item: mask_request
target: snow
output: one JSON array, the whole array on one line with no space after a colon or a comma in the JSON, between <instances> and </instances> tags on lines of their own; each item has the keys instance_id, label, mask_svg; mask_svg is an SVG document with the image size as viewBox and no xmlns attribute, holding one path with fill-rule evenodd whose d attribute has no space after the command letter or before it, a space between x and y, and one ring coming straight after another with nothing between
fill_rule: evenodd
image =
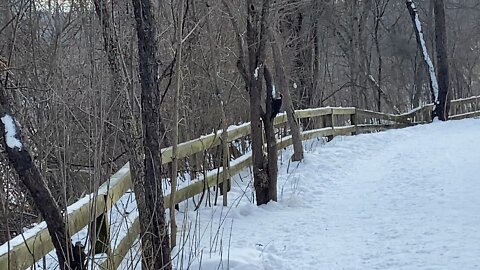
<instances>
[{"instance_id":1,"label":"snow","mask_svg":"<svg viewBox=\"0 0 480 270\"><path fill-rule=\"evenodd\" d=\"M230 125L227 129L227 131L231 131L235 129L243 128L250 125L250 122L246 122L248 123L243 123L236 125Z\"/></svg>"},{"instance_id":2,"label":"snow","mask_svg":"<svg viewBox=\"0 0 480 270\"><path fill-rule=\"evenodd\" d=\"M306 151L304 162L288 164L289 150L282 153L278 184L279 202L258 207L253 204L251 184L248 172L243 172L243 183L236 179L229 197L230 208L214 207L201 209L200 213L191 211L184 206L180 209L186 214L182 227L191 229L183 231L196 239L186 243L184 249L190 253L185 259L184 265L191 264L190 269L227 269L227 263L231 269L444 269L480 269L480 235L480 182L477 177L480 173L478 162L480 158L480 120L469 120L442 122L379 133L337 138L325 145L315 140L306 143Z\"/></svg>"},{"instance_id":3,"label":"snow","mask_svg":"<svg viewBox=\"0 0 480 270\"><path fill-rule=\"evenodd\" d=\"M24 239L27 239L34 236L38 234L43 230L47 228L46 224L45 222L41 222L35 226L30 229L24 230L24 232L18 236L17 236L10 240L9 246L7 243L0 245L0 255L6 254L7 252L15 247L24 243Z\"/></svg>"},{"instance_id":4,"label":"snow","mask_svg":"<svg viewBox=\"0 0 480 270\"><path fill-rule=\"evenodd\" d=\"M0 255L6 254L9 250L13 250L16 247L23 244L26 240L31 238L38 237L42 231L47 229L47 225L45 221L27 226L30 228L24 228L22 233L13 238L7 243L0 245ZM67 207L68 214L78 209L85 204L89 202L91 195L88 195L71 205ZM49 255L54 256L55 252L53 250ZM79 239L77 238L71 238L74 239ZM3 117L2 120L3 122Z\"/></svg>"},{"instance_id":5,"label":"snow","mask_svg":"<svg viewBox=\"0 0 480 270\"><path fill-rule=\"evenodd\" d=\"M182 145L190 143L193 141L200 139L205 139L214 136L221 136L222 132L222 129L218 129L218 130L215 131L215 130L211 133L202 135L197 139L192 139L192 140L181 143L178 145ZM247 123L240 123L236 125L232 125L228 126L227 131L232 131L236 129L240 129L250 125L250 122L245 122ZM162 154L164 150L162 148Z\"/></svg>"},{"instance_id":6,"label":"snow","mask_svg":"<svg viewBox=\"0 0 480 270\"><path fill-rule=\"evenodd\" d=\"M133 223L138 214L135 200L132 192L127 192L122 196L109 213L108 218L110 226L110 238L112 242L111 245L114 247L118 246L121 240L126 234ZM73 243L80 241L85 247L87 251L90 247L90 244L88 228L86 227L71 237ZM58 264L55 251L52 251L46 255L46 265L48 270L58 269ZM26 238L36 231L41 231L39 230L47 227L44 221L40 225L33 228L24 233L24 237ZM82 198L79 203L68 207L68 212L78 209L83 203L88 202L87 196ZM94 257L98 260L93 263L95 265L102 262L105 258L104 254L98 254ZM37 270L42 270L44 265L42 260L36 262L35 266ZM23 243L22 237L17 237L10 242L13 248L13 241L18 238ZM6 245L4 246L5 250L0 250L0 254L7 252ZM90 260L89 265L93 264Z\"/></svg>"},{"instance_id":7,"label":"snow","mask_svg":"<svg viewBox=\"0 0 480 270\"><path fill-rule=\"evenodd\" d=\"M259 69L261 67L256 67L254 73L255 80L256 79L258 79L258 75Z\"/></svg>"},{"instance_id":8,"label":"snow","mask_svg":"<svg viewBox=\"0 0 480 270\"><path fill-rule=\"evenodd\" d=\"M214 206L215 191L210 187L210 193L205 196L199 211L194 211L195 206L192 200L182 202L176 216L179 232L177 243L181 245L173 250L175 269L236 269L256 270L279 269L460 269L480 269L480 186L478 161L480 157L480 119L440 122L378 133L336 138L327 144L321 138L304 142L305 158L301 163L288 161L293 151L290 147L279 154L278 201L260 207L255 206L251 169L246 169L232 178L232 189L228 194L228 207ZM133 194L127 193L113 209L110 219L112 223L111 232L114 247L129 229L137 215ZM138 240L124 259L119 269L140 269ZM232 166L250 157L246 155L232 162ZM85 241L86 233L76 238ZM212 207L204 207L209 199ZM217 200L220 205L223 197L219 195ZM194 201L199 203L199 194ZM36 269L42 269L39 262ZM52 256L47 261L53 261Z\"/></svg>"},{"instance_id":9,"label":"snow","mask_svg":"<svg viewBox=\"0 0 480 270\"><path fill-rule=\"evenodd\" d=\"M22 144L20 140L16 138L17 134L16 130L15 121L11 115L5 114L1 119L5 127L6 139L6 143L8 147L12 149L17 148L21 150L22 146Z\"/></svg>"}]
</instances>

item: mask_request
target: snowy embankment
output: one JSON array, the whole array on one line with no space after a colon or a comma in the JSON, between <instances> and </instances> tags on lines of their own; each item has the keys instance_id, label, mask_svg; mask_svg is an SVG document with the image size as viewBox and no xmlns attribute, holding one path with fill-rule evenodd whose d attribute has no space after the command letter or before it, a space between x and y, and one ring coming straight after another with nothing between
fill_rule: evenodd
<instances>
[{"instance_id":1,"label":"snowy embankment","mask_svg":"<svg viewBox=\"0 0 480 270\"><path fill-rule=\"evenodd\" d=\"M290 164L289 172L285 163L280 167L279 182L279 202L257 207L251 203L251 189L242 189L238 185L229 196L235 208L225 209L219 207L203 208L200 213L186 212L186 224L191 225L190 236L197 236L196 240L187 240L184 255L197 255L189 269L232 269L480 269L480 142L480 120L470 120L442 122L373 134L337 138L327 144L306 145L305 161L299 164ZM184 270L189 260L184 258ZM233 202L241 196L242 200Z\"/></svg>"},{"instance_id":2,"label":"snowy embankment","mask_svg":"<svg viewBox=\"0 0 480 270\"><path fill-rule=\"evenodd\" d=\"M193 200L182 203L176 216L179 227L178 246L173 252L175 269L233 269L237 270L340 269L480 269L480 154L480 120L469 120L441 122L379 133L337 138L325 145L322 140L305 142L305 160L300 163L287 163L292 150L281 151L278 187L279 202L257 207L254 203L250 171L246 170L232 179L232 191L228 193L229 207L213 206L194 211ZM126 204L131 198L122 199L114 210L112 229L112 240L117 241L136 217L134 200ZM124 259L120 269L139 269L138 242ZM215 194L211 193L210 200L213 204ZM209 199L205 194L202 205ZM222 199L219 195L217 202L221 205Z\"/></svg>"}]
</instances>

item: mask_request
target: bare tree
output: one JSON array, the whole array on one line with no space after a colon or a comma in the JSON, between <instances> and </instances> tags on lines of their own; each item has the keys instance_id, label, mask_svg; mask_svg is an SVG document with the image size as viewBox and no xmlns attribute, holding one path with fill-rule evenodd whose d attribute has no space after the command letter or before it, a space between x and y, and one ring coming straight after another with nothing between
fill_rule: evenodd
<instances>
[{"instance_id":1,"label":"bare tree","mask_svg":"<svg viewBox=\"0 0 480 270\"><path fill-rule=\"evenodd\" d=\"M0 133L3 134L3 142L11 165L18 175L20 180L27 188L35 204L45 221L57 255L59 265L61 270L68 269L79 270L83 269L84 265L85 256L81 247L72 245L67 227L58 205L44 181L40 171L34 163L31 155L30 150L22 136L20 127L12 112L10 103L5 95L5 88L0 84L0 118L3 125L0 125Z\"/></svg>"},{"instance_id":2,"label":"bare tree","mask_svg":"<svg viewBox=\"0 0 480 270\"><path fill-rule=\"evenodd\" d=\"M271 42L272 52L275 65L275 71L277 86L280 90L283 96L284 107L286 112L289 126L291 131L294 151L292 158L293 161L299 161L303 159L303 147L300 133L299 122L295 114L291 95L288 86L286 78L285 70L285 66L280 48L280 44L283 44L275 34L274 30L270 30L269 34Z\"/></svg>"},{"instance_id":3,"label":"bare tree","mask_svg":"<svg viewBox=\"0 0 480 270\"><path fill-rule=\"evenodd\" d=\"M161 136L160 132L161 120L160 116L161 100L161 94L159 90L159 81L157 53L156 30L157 28L150 0L132 0L137 29L140 79L142 92L141 93L144 165L143 174L134 185L140 219L142 250L142 269L171 269L170 249L168 229L166 221L161 176Z\"/></svg>"},{"instance_id":4,"label":"bare tree","mask_svg":"<svg viewBox=\"0 0 480 270\"><path fill-rule=\"evenodd\" d=\"M179 119L179 97L182 86L182 81L181 79L182 75L181 71L182 59L182 42L183 36L182 32L183 18L184 2L180 0L178 4L180 5L178 10L176 30L176 41L177 45L176 52L176 90L174 94L173 111L173 121L172 144L172 168L171 183L170 206L170 218L171 238L170 242L172 248L176 246L176 242L177 228L175 218L175 194L177 186L178 160L177 155L177 151L179 135L178 125Z\"/></svg>"},{"instance_id":5,"label":"bare tree","mask_svg":"<svg viewBox=\"0 0 480 270\"><path fill-rule=\"evenodd\" d=\"M162 147L194 138L220 128L227 130L229 124L252 122L255 187L259 204L275 199L276 158L274 129L271 120L272 87L282 92L294 143L294 160L299 157L301 142L293 109L325 106L357 106L391 112L402 112L434 99L437 116L447 118L450 93L457 98L478 95L480 56L478 19L480 12L478 0L448 1L419 1L413 18L405 12L405 2L386 0L351 0L335 1L301 0L145 1L118 1L96 0L91 2L55 0L48 1L0 0L0 59L7 64L0 67L0 85L10 104L9 114L19 122L32 158L55 203L63 210L83 194L92 192L118 168L128 161L143 224L145 266L156 268L154 260L170 261L167 257L157 256L168 238L160 208L160 179L170 178L172 171L160 170L157 142L163 134ZM21 233L22 229L42 218L34 200L5 155L0 158L1 184L0 197L0 241L6 241ZM197 154L194 160L178 159L178 170L191 169L193 174L228 164L227 138L222 135L223 161L209 157L221 155L219 149ZM132 3L136 4L136 13L149 15L136 17L142 31L136 32ZM173 107L180 77L182 89L177 106ZM176 16L179 1L184 3L183 16ZM412 34L412 24L429 30ZM144 107L143 121L139 93L142 87ZM156 21L151 20L151 1L155 7ZM243 153L251 142L248 137L242 142ZM241 154L232 143L230 152L237 157ZM183 21L180 35L177 17ZM175 109L181 121L173 120ZM182 38L181 60L178 46ZM168 125L170 133L165 132L163 124ZM266 29L274 30L272 38ZM157 95L164 101L160 107ZM178 123L178 136L173 132Z\"/></svg>"},{"instance_id":6,"label":"bare tree","mask_svg":"<svg viewBox=\"0 0 480 270\"><path fill-rule=\"evenodd\" d=\"M247 31L247 50L244 49L244 43L239 25L234 15L232 4L227 0L223 1L231 17L232 24L236 33L239 55L237 66L244 79L245 85L250 98L250 112L252 147L252 153L254 176L254 182L257 204L259 205L268 203L271 200L277 201L276 184L276 152L275 157L269 156L275 146L276 148L276 143L268 140L275 140L273 126L273 122L268 111L270 103L271 93L271 85L271 81L266 76L267 84L267 99L262 98L262 76L264 72L264 63L266 55L266 45L268 38L268 27L270 7L270 0L250 0L246 1L247 15L246 27ZM264 155L263 151L262 120L265 128L268 158ZM267 103L266 112L262 107L262 101Z\"/></svg>"},{"instance_id":7,"label":"bare tree","mask_svg":"<svg viewBox=\"0 0 480 270\"><path fill-rule=\"evenodd\" d=\"M416 36L417 44L420 51L421 49L423 60L424 58L425 65L428 71L429 76L430 80L430 88L433 102L435 106L434 111L435 113L438 109L437 108L439 104L439 99L438 101L439 93L439 88L435 73L435 70L429 54L422 29L417 9L413 1L414 0L406 0L406 4L414 27L414 31Z\"/></svg>"}]
</instances>

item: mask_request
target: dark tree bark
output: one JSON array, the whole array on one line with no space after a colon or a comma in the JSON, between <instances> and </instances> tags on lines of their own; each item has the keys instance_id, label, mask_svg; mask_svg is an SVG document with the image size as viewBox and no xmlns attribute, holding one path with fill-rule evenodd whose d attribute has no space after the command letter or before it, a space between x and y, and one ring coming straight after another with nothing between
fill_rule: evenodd
<instances>
[{"instance_id":1,"label":"dark tree bark","mask_svg":"<svg viewBox=\"0 0 480 270\"><path fill-rule=\"evenodd\" d=\"M292 136L294 152L292 156L292 161L299 161L303 159L303 147L300 132L299 126L299 122L295 115L293 104L289 90L287 84L283 58L280 48L280 43L273 30L270 30L269 33L270 41L271 39L272 52L275 65L275 72L278 90L282 93L283 97L284 106L286 113ZM267 87L269 86L269 82L266 79ZM268 88L267 91L268 94Z\"/></svg>"},{"instance_id":2,"label":"dark tree bark","mask_svg":"<svg viewBox=\"0 0 480 270\"><path fill-rule=\"evenodd\" d=\"M439 90L439 94L438 99L439 104L436 108L434 115L438 116L440 120L444 121L448 120L448 117L450 105L449 84L448 56L447 45L447 38L445 16L445 7L444 0L434 0L435 26L435 40L437 56L437 78Z\"/></svg>"},{"instance_id":3,"label":"dark tree bark","mask_svg":"<svg viewBox=\"0 0 480 270\"><path fill-rule=\"evenodd\" d=\"M121 68L119 56L119 50L118 41L114 33L114 28L111 21L109 12L106 5L107 5L105 0L94 0L94 4L96 13L101 23L102 28L102 32L104 43L104 49L107 55L108 63L109 67L112 77L112 87L111 96L114 97L121 91L124 85L122 81ZM114 101L118 99L112 98ZM115 104L111 104L112 107Z\"/></svg>"},{"instance_id":4,"label":"dark tree bark","mask_svg":"<svg viewBox=\"0 0 480 270\"><path fill-rule=\"evenodd\" d=\"M134 100L133 88L129 87L125 79L121 63L120 46L115 34L114 26L107 8L107 4L105 0L94 0L95 10L102 27L102 34L104 42L104 49L107 57L111 80L111 97L113 97L108 110L110 113L115 108L114 105L120 100L124 100L125 107L121 107L119 111L123 126L123 133L121 139L127 153L130 167L130 174L133 183L140 183L143 176L143 167L142 161L144 154L142 147L142 139L140 133L139 109ZM141 201L138 205L144 205L143 194L141 190L135 189L135 192L139 192L137 196L142 198L136 201ZM95 237L99 237L98 228L93 228L92 233ZM122 98L117 98L119 96Z\"/></svg>"},{"instance_id":5,"label":"dark tree bark","mask_svg":"<svg viewBox=\"0 0 480 270\"><path fill-rule=\"evenodd\" d=\"M33 160L25 141L22 137L20 128L15 118L11 112L10 106L8 100L4 95L6 89L0 89L0 117L2 124L0 124L0 131L3 135L3 140L4 144L10 164L19 176L19 178L26 187L31 195L36 206L40 212L47 225L48 230L57 255L60 269L69 269L80 270L84 268L84 264L85 256L82 249L77 245L77 248L72 245L69 232L63 218L59 207L46 184L39 170L33 162ZM79 252L74 254L75 250Z\"/></svg>"},{"instance_id":6,"label":"dark tree bark","mask_svg":"<svg viewBox=\"0 0 480 270\"><path fill-rule=\"evenodd\" d=\"M169 242L168 227L166 222L161 178L161 151L160 144L161 138L160 134L161 120L160 116L161 96L159 89L159 83L156 35L156 26L152 6L149 0L132 0L137 29L139 61L139 70L141 82L141 95L143 135L144 167L143 176L134 185L140 217L142 249L142 269L171 269L170 248ZM138 196L144 194L144 199Z\"/></svg>"},{"instance_id":7,"label":"dark tree bark","mask_svg":"<svg viewBox=\"0 0 480 270\"><path fill-rule=\"evenodd\" d=\"M273 99L273 89L274 85L272 76L266 65L264 68L264 77L266 84L266 112L262 116L262 120L264 127L265 131L265 135L267 142L267 173L269 181L268 182L268 196L269 200L277 201L277 186L278 166L277 162L278 158L277 144L276 142L274 125L273 120L275 119L271 117L272 111L272 104L271 100Z\"/></svg>"},{"instance_id":8,"label":"dark tree bark","mask_svg":"<svg viewBox=\"0 0 480 270\"><path fill-rule=\"evenodd\" d=\"M410 15L413 25L417 43L418 48L420 51L425 64L425 67L428 73L429 77L429 84L431 92L432 100L434 104L434 112L433 117L435 117L435 113L439 105L438 96L439 92L439 88L433 64L430 57L423 34L421 24L416 7L412 0L406 0L406 5Z\"/></svg>"},{"instance_id":9,"label":"dark tree bark","mask_svg":"<svg viewBox=\"0 0 480 270\"><path fill-rule=\"evenodd\" d=\"M381 108L382 102L381 104L382 90L381 92L382 86L382 81L383 77L382 76L383 60L380 45L380 41L379 30L381 23L383 15L388 4L388 2L384 4L378 1L372 1L375 7L374 12L375 18L374 23L374 27L373 40L375 44L375 49L377 56L378 65L377 72L377 84L378 86L376 100L377 104L376 108L378 112L381 112L382 106Z\"/></svg>"},{"instance_id":10,"label":"dark tree bark","mask_svg":"<svg viewBox=\"0 0 480 270\"><path fill-rule=\"evenodd\" d=\"M266 115L262 108L262 82L261 78L263 71L263 67L266 54L266 42L268 38L267 33L268 28L267 24L270 6L269 0L250 0L246 1L248 10L247 27L248 63L239 63L240 70L248 70L244 74L244 78L250 98L250 112L252 145L252 154L254 177L254 184L256 195L257 205L265 204L272 200L276 200L276 193L272 199L273 189L271 192L271 182L276 182L276 179L271 178L269 166L274 161L267 161L263 151L262 126L261 119L270 119L270 115ZM266 132L271 127L265 126ZM267 97L266 102L270 102ZM275 158L274 163L278 162Z\"/></svg>"},{"instance_id":11,"label":"dark tree bark","mask_svg":"<svg viewBox=\"0 0 480 270\"><path fill-rule=\"evenodd\" d=\"M242 35L237 20L235 19L232 4L227 0L222 0L231 17L231 21L236 34L239 51L239 58L237 64L239 71L243 77L250 100L250 113L251 129L254 184L256 195L257 205L265 204L272 200L276 200L276 187L271 189L276 182L276 174L271 173L273 169L268 168L275 162L276 167L277 158L268 161L263 152L262 119L273 123L269 115L262 108L262 79L264 71L264 62L266 55L266 43L268 39L268 28L267 24L270 10L270 0L246 0L247 15L247 50L244 49ZM271 131L267 131L267 129L274 128L272 123L272 127L266 125L266 136L272 138ZM271 102L268 98L264 102Z\"/></svg>"}]
</instances>

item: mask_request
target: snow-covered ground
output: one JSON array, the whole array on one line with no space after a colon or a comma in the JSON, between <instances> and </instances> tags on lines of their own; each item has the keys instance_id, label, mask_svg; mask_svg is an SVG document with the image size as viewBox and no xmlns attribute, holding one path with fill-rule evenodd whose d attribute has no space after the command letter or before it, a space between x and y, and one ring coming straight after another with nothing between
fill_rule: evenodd
<instances>
[{"instance_id":1,"label":"snow-covered ground","mask_svg":"<svg viewBox=\"0 0 480 270\"><path fill-rule=\"evenodd\" d=\"M380 133L338 138L322 146L320 142L306 145L307 152L303 163L287 165L286 158L290 153L285 151L279 177L279 202L258 207L251 203L251 188L245 188L249 176L239 183L229 197L235 208L224 209L220 207L204 208L199 213L188 211L185 223L198 228L187 231L196 240L187 240L184 255L197 255L189 269L361 269L480 269L480 120L469 120L442 122ZM187 269L188 258L184 258L183 268ZM242 200L233 202L241 196Z\"/></svg>"},{"instance_id":2,"label":"snow-covered ground","mask_svg":"<svg viewBox=\"0 0 480 270\"><path fill-rule=\"evenodd\" d=\"M173 250L175 269L201 269L205 270L232 269L236 270L341 269L480 269L480 120L469 120L441 122L379 133L337 138L326 144L321 140L305 142L305 160L299 163L288 163L291 149L282 150L278 184L279 202L257 207L254 202L250 171L246 170L234 177L229 198L229 207L213 206L194 211L193 200L181 204L177 217L180 232L178 239L179 246ZM117 208L114 217L124 217L121 228L112 229L112 234L123 234L135 215L132 197L120 201L129 209ZM125 258L120 269L139 269L137 244ZM201 205L208 200L206 195ZM209 201L214 202L213 193ZM219 195L218 204L223 201Z\"/></svg>"}]
</instances>

